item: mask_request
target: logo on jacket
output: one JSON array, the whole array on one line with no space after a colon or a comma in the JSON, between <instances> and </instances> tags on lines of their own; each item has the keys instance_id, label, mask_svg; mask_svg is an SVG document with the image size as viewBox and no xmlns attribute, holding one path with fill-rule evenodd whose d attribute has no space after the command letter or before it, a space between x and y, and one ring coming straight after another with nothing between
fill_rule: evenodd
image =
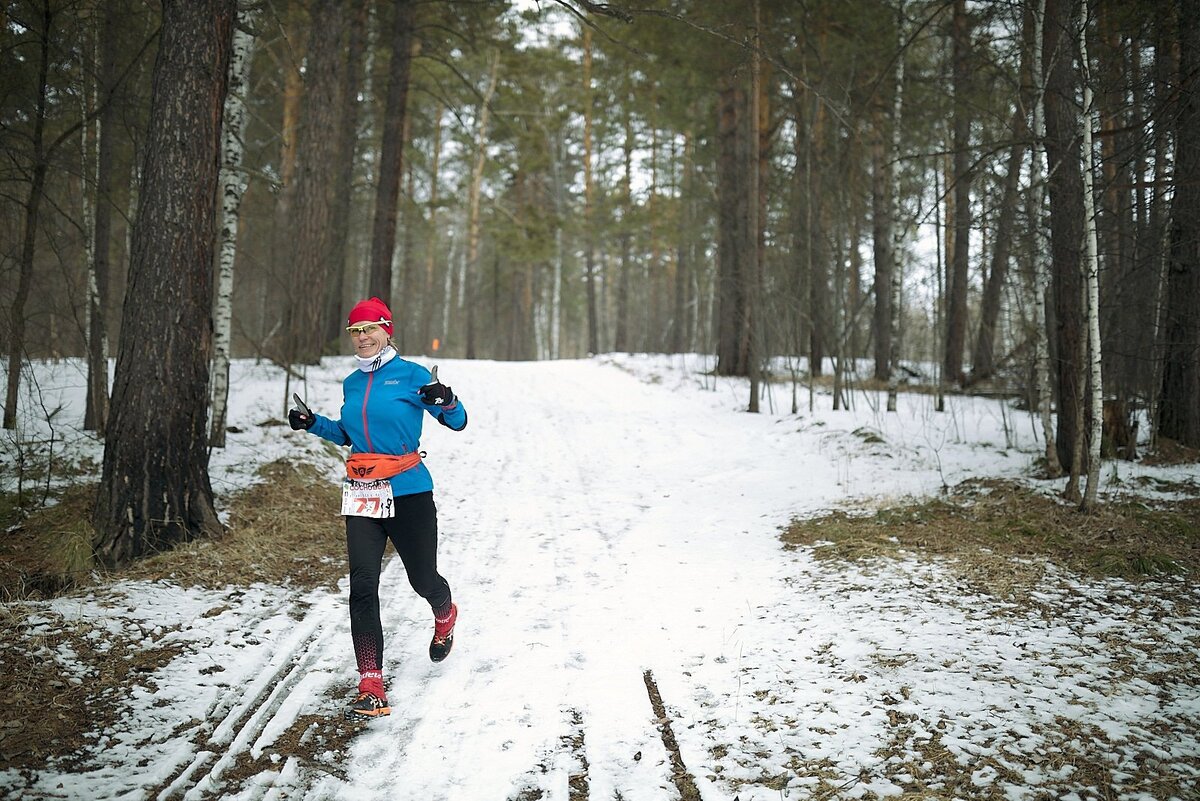
<instances>
[{"instance_id":1,"label":"logo on jacket","mask_svg":"<svg viewBox=\"0 0 1200 801\"><path fill-rule=\"evenodd\" d=\"M397 385L401 382L397 379L389 379L384 381L384 385Z\"/></svg>"},{"instance_id":2,"label":"logo on jacket","mask_svg":"<svg viewBox=\"0 0 1200 801\"><path fill-rule=\"evenodd\" d=\"M350 469L356 476L363 478L370 475L374 470L376 466L351 466Z\"/></svg>"}]
</instances>

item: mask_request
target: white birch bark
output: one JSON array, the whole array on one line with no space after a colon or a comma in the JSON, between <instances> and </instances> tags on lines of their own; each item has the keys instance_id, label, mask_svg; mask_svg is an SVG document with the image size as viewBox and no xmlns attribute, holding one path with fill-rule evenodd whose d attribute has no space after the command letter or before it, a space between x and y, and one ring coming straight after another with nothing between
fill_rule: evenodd
<instances>
[{"instance_id":1,"label":"white birch bark","mask_svg":"<svg viewBox=\"0 0 1200 801\"><path fill-rule=\"evenodd\" d=\"M244 148L242 137L245 119L245 98L255 41L255 36L246 29L254 24L254 12L246 13L235 27L231 55L229 87L225 102L222 136L222 164L219 181L222 214L219 244L213 322L212 410L211 415L210 446L224 448L228 401L232 308L232 290L240 204L248 183L242 164Z\"/></svg>"},{"instance_id":2,"label":"white birch bark","mask_svg":"<svg viewBox=\"0 0 1200 801\"><path fill-rule=\"evenodd\" d=\"M1090 433L1087 484L1081 508L1086 512L1094 509L1097 501L1100 467L1100 452L1102 432L1102 384L1101 345L1099 325L1098 252L1093 181L1093 140L1092 133L1093 97L1086 39L1088 12L1088 4L1084 1L1080 6L1080 26L1079 37L1081 68L1083 76L1083 106L1080 121L1082 138L1085 260L1086 313L1090 359L1091 400Z\"/></svg>"},{"instance_id":3,"label":"white birch bark","mask_svg":"<svg viewBox=\"0 0 1200 801\"><path fill-rule=\"evenodd\" d=\"M1030 204L1034 231L1035 301L1033 305L1033 323L1035 330L1035 390L1043 435L1048 475L1055 478L1060 477L1063 471L1058 456L1051 414L1051 394L1049 372L1049 345L1045 319L1045 304L1050 281L1045 260L1049 249L1046 239L1048 227L1045 220L1044 145L1045 136L1044 97L1045 93L1042 44L1046 0L1038 0L1034 10L1034 27L1032 61L1032 69L1035 94L1032 113L1032 125L1034 137L1030 170L1031 191Z\"/></svg>"},{"instance_id":4,"label":"white birch bark","mask_svg":"<svg viewBox=\"0 0 1200 801\"><path fill-rule=\"evenodd\" d=\"M900 149L904 67L904 1L900 0L897 9L896 27L898 52L895 68L895 94L893 108L890 152L888 158L891 187L892 241L892 260L889 291L891 308L888 388L886 411L896 412L899 376L899 357L901 350L901 334L902 262L899 255L904 233L900 223L901 208L898 161Z\"/></svg>"}]
</instances>

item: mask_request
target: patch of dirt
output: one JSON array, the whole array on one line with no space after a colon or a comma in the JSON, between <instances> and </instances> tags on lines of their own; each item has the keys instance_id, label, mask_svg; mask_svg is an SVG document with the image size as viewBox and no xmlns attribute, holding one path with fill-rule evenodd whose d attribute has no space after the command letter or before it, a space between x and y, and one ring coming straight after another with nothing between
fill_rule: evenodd
<instances>
[{"instance_id":1,"label":"patch of dirt","mask_svg":"<svg viewBox=\"0 0 1200 801\"><path fill-rule=\"evenodd\" d=\"M1144 453L1140 459L1141 463L1152 466L1173 466L1200 463L1200 449L1191 448L1168 438L1160 437L1156 443L1154 449Z\"/></svg>"},{"instance_id":2,"label":"patch of dirt","mask_svg":"<svg viewBox=\"0 0 1200 801\"><path fill-rule=\"evenodd\" d=\"M672 779L682 801L701 801L701 796L695 782L683 761L677 741L659 689L651 671L645 670L643 676L648 694L658 725L663 744L667 752L671 767Z\"/></svg>"},{"instance_id":3,"label":"patch of dirt","mask_svg":"<svg viewBox=\"0 0 1200 801\"><path fill-rule=\"evenodd\" d=\"M5 692L0 695L0 770L24 771L43 767L50 758L60 758L68 769L89 747L97 745L97 733L114 725L123 700L135 686L148 686L148 674L169 663L181 651L177 643L156 644L170 630L113 632L40 610L32 620L21 607L1 606L0 611L0 670L5 677Z\"/></svg>"}]
</instances>

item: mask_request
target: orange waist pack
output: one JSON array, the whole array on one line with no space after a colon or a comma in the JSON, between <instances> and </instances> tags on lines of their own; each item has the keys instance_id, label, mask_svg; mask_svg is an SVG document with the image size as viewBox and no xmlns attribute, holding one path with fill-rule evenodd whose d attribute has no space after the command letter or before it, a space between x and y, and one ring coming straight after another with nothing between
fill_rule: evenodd
<instances>
[{"instance_id":1,"label":"orange waist pack","mask_svg":"<svg viewBox=\"0 0 1200 801\"><path fill-rule=\"evenodd\" d=\"M354 453L346 460L346 469L347 477L356 481L370 481L386 479L413 468L421 462L421 453L414 452L400 455L369 453Z\"/></svg>"}]
</instances>

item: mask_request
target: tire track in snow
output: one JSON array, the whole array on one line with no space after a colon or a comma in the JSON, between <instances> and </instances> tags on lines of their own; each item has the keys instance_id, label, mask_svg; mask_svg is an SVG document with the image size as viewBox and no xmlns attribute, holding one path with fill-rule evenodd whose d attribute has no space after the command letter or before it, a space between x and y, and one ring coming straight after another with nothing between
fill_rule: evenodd
<instances>
[{"instance_id":1,"label":"tire track in snow","mask_svg":"<svg viewBox=\"0 0 1200 801\"><path fill-rule=\"evenodd\" d=\"M160 801L178 798L193 801L223 795L221 776L253 747L282 710L294 710L292 691L303 687L305 701L311 698L312 683L304 680L319 668L338 669L334 655L349 650L349 626L343 597L330 595L319 600L276 647L264 670L250 684L219 699L217 710L227 710L190 762L149 794ZM381 589L405 582L403 569L397 558L387 565L381 576ZM330 714L342 714L339 708Z\"/></svg>"}]
</instances>

